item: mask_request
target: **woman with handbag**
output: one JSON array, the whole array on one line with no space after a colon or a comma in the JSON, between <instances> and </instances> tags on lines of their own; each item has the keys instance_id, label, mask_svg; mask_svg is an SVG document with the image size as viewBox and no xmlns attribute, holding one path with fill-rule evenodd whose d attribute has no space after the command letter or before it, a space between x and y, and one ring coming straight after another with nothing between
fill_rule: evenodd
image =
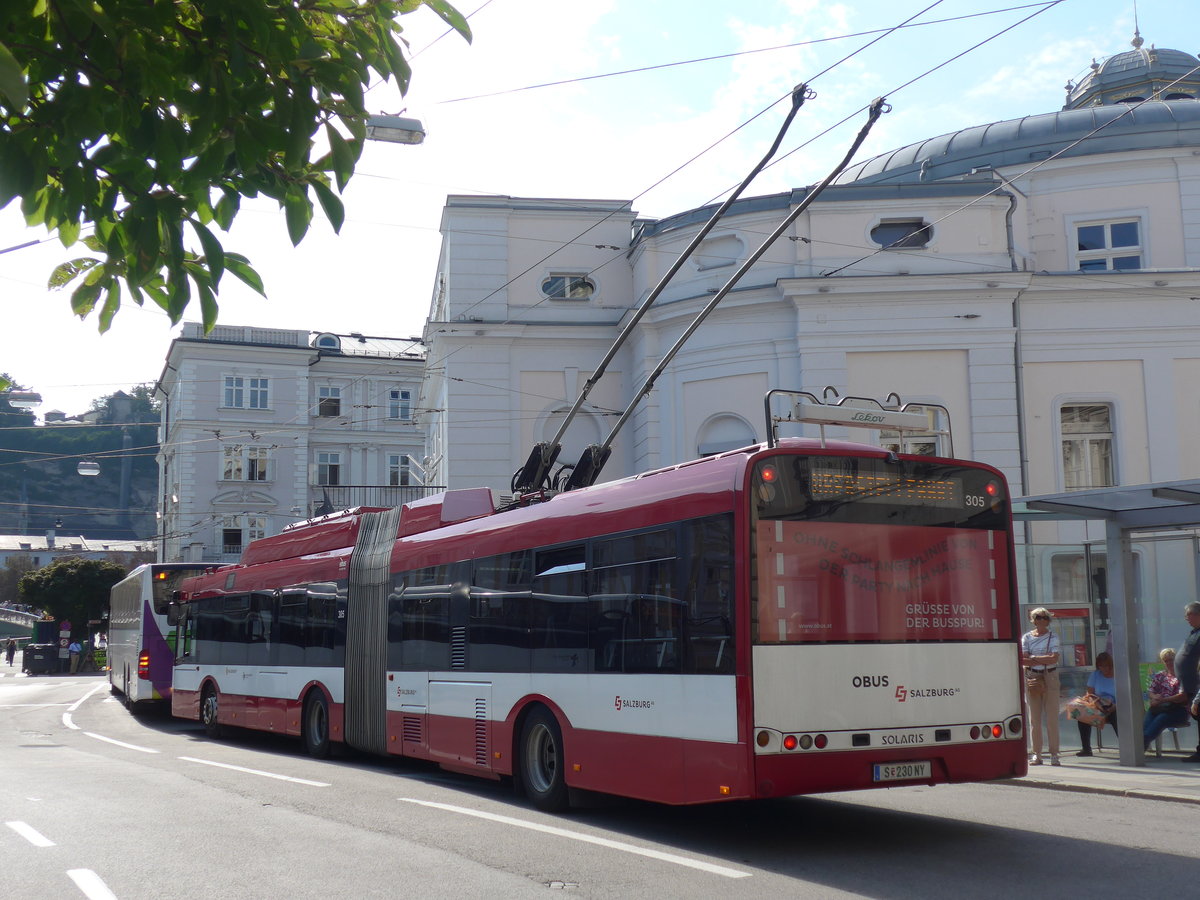
<instances>
[{"instance_id":1,"label":"woman with handbag","mask_svg":"<svg viewBox=\"0 0 1200 900\"><path fill-rule=\"evenodd\" d=\"M1165 648L1160 651L1159 658L1165 670L1154 672L1148 690L1149 708L1146 713L1144 721L1144 741L1147 751L1151 744L1165 729L1183 727L1188 724L1188 698L1175 671L1175 649Z\"/></svg>"},{"instance_id":2,"label":"woman with handbag","mask_svg":"<svg viewBox=\"0 0 1200 900\"><path fill-rule=\"evenodd\" d=\"M1116 710L1115 686L1113 662L1111 655L1107 652L1102 652L1096 655L1096 670L1089 676L1085 695L1090 698L1096 698L1103 718L1091 723L1077 721L1082 748L1077 755L1084 757L1092 757L1091 736L1093 724L1101 728L1106 724L1112 725L1114 735L1118 733Z\"/></svg>"},{"instance_id":3,"label":"woman with handbag","mask_svg":"<svg viewBox=\"0 0 1200 900\"><path fill-rule=\"evenodd\" d=\"M1026 700L1029 713L1029 734L1031 745L1030 764L1042 765L1042 727L1045 722L1051 765L1059 766L1059 676L1057 671L1061 652L1059 637L1049 630L1051 614L1047 609L1040 607L1030 611L1030 620L1035 628L1021 636L1021 661L1024 668Z\"/></svg>"}]
</instances>

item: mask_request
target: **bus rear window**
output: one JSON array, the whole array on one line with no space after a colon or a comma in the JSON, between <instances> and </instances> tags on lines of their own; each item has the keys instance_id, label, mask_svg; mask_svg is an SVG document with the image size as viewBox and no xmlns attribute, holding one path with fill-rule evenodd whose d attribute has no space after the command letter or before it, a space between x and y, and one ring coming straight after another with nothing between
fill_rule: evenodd
<instances>
[{"instance_id":1,"label":"bus rear window","mask_svg":"<svg viewBox=\"0 0 1200 900\"><path fill-rule=\"evenodd\" d=\"M1013 629L1007 534L1002 525L1008 520L1001 482L987 471L941 465L868 459L834 461L847 466L831 483L828 461L793 457L776 457L760 463L755 473L755 638L758 643L877 641L971 641L1010 640Z\"/></svg>"}]
</instances>

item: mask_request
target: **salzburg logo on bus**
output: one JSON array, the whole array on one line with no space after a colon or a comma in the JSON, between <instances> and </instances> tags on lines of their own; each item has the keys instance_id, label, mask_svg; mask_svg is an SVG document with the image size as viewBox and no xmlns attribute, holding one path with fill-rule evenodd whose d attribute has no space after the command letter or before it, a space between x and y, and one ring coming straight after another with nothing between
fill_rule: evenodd
<instances>
[{"instance_id":1,"label":"salzburg logo on bus","mask_svg":"<svg viewBox=\"0 0 1200 900\"><path fill-rule=\"evenodd\" d=\"M959 687L941 687L908 689L903 684L896 687L895 696L898 702L905 702L910 698L928 699L937 698L947 698L956 696L963 690Z\"/></svg>"},{"instance_id":2,"label":"salzburg logo on bus","mask_svg":"<svg viewBox=\"0 0 1200 900\"><path fill-rule=\"evenodd\" d=\"M654 709L654 701L649 699L633 699L623 698L616 694L614 704L615 708L618 712L623 709Z\"/></svg>"}]
</instances>

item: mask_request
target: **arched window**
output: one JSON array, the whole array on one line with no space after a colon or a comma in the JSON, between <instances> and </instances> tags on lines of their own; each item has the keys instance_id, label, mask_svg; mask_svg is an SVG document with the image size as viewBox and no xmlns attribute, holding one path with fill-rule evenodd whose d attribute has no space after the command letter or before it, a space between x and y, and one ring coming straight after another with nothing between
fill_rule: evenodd
<instances>
[{"instance_id":1,"label":"arched window","mask_svg":"<svg viewBox=\"0 0 1200 900\"><path fill-rule=\"evenodd\" d=\"M697 452L699 456L711 456L722 452L752 445L759 441L752 426L742 417L733 414L723 413L711 417L701 426L697 439Z\"/></svg>"}]
</instances>

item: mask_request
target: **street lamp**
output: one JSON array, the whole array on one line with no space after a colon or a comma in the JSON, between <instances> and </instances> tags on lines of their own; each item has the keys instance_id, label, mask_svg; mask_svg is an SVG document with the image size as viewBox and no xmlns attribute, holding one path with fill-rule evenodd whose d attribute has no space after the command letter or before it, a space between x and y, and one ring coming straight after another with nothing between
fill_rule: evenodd
<instances>
[{"instance_id":1,"label":"street lamp","mask_svg":"<svg viewBox=\"0 0 1200 900\"><path fill-rule=\"evenodd\" d=\"M421 122L415 119L391 115L373 115L368 117L366 134L368 139L414 145L422 143L425 137L425 131Z\"/></svg>"},{"instance_id":2,"label":"street lamp","mask_svg":"<svg viewBox=\"0 0 1200 900\"><path fill-rule=\"evenodd\" d=\"M97 476L101 473L99 463L93 460L84 459L77 463L77 474L84 476Z\"/></svg>"},{"instance_id":3,"label":"street lamp","mask_svg":"<svg viewBox=\"0 0 1200 900\"><path fill-rule=\"evenodd\" d=\"M33 391L17 390L9 390L0 393L0 397L4 399L13 407L24 409L31 409L42 404L42 396L38 393Z\"/></svg>"}]
</instances>

